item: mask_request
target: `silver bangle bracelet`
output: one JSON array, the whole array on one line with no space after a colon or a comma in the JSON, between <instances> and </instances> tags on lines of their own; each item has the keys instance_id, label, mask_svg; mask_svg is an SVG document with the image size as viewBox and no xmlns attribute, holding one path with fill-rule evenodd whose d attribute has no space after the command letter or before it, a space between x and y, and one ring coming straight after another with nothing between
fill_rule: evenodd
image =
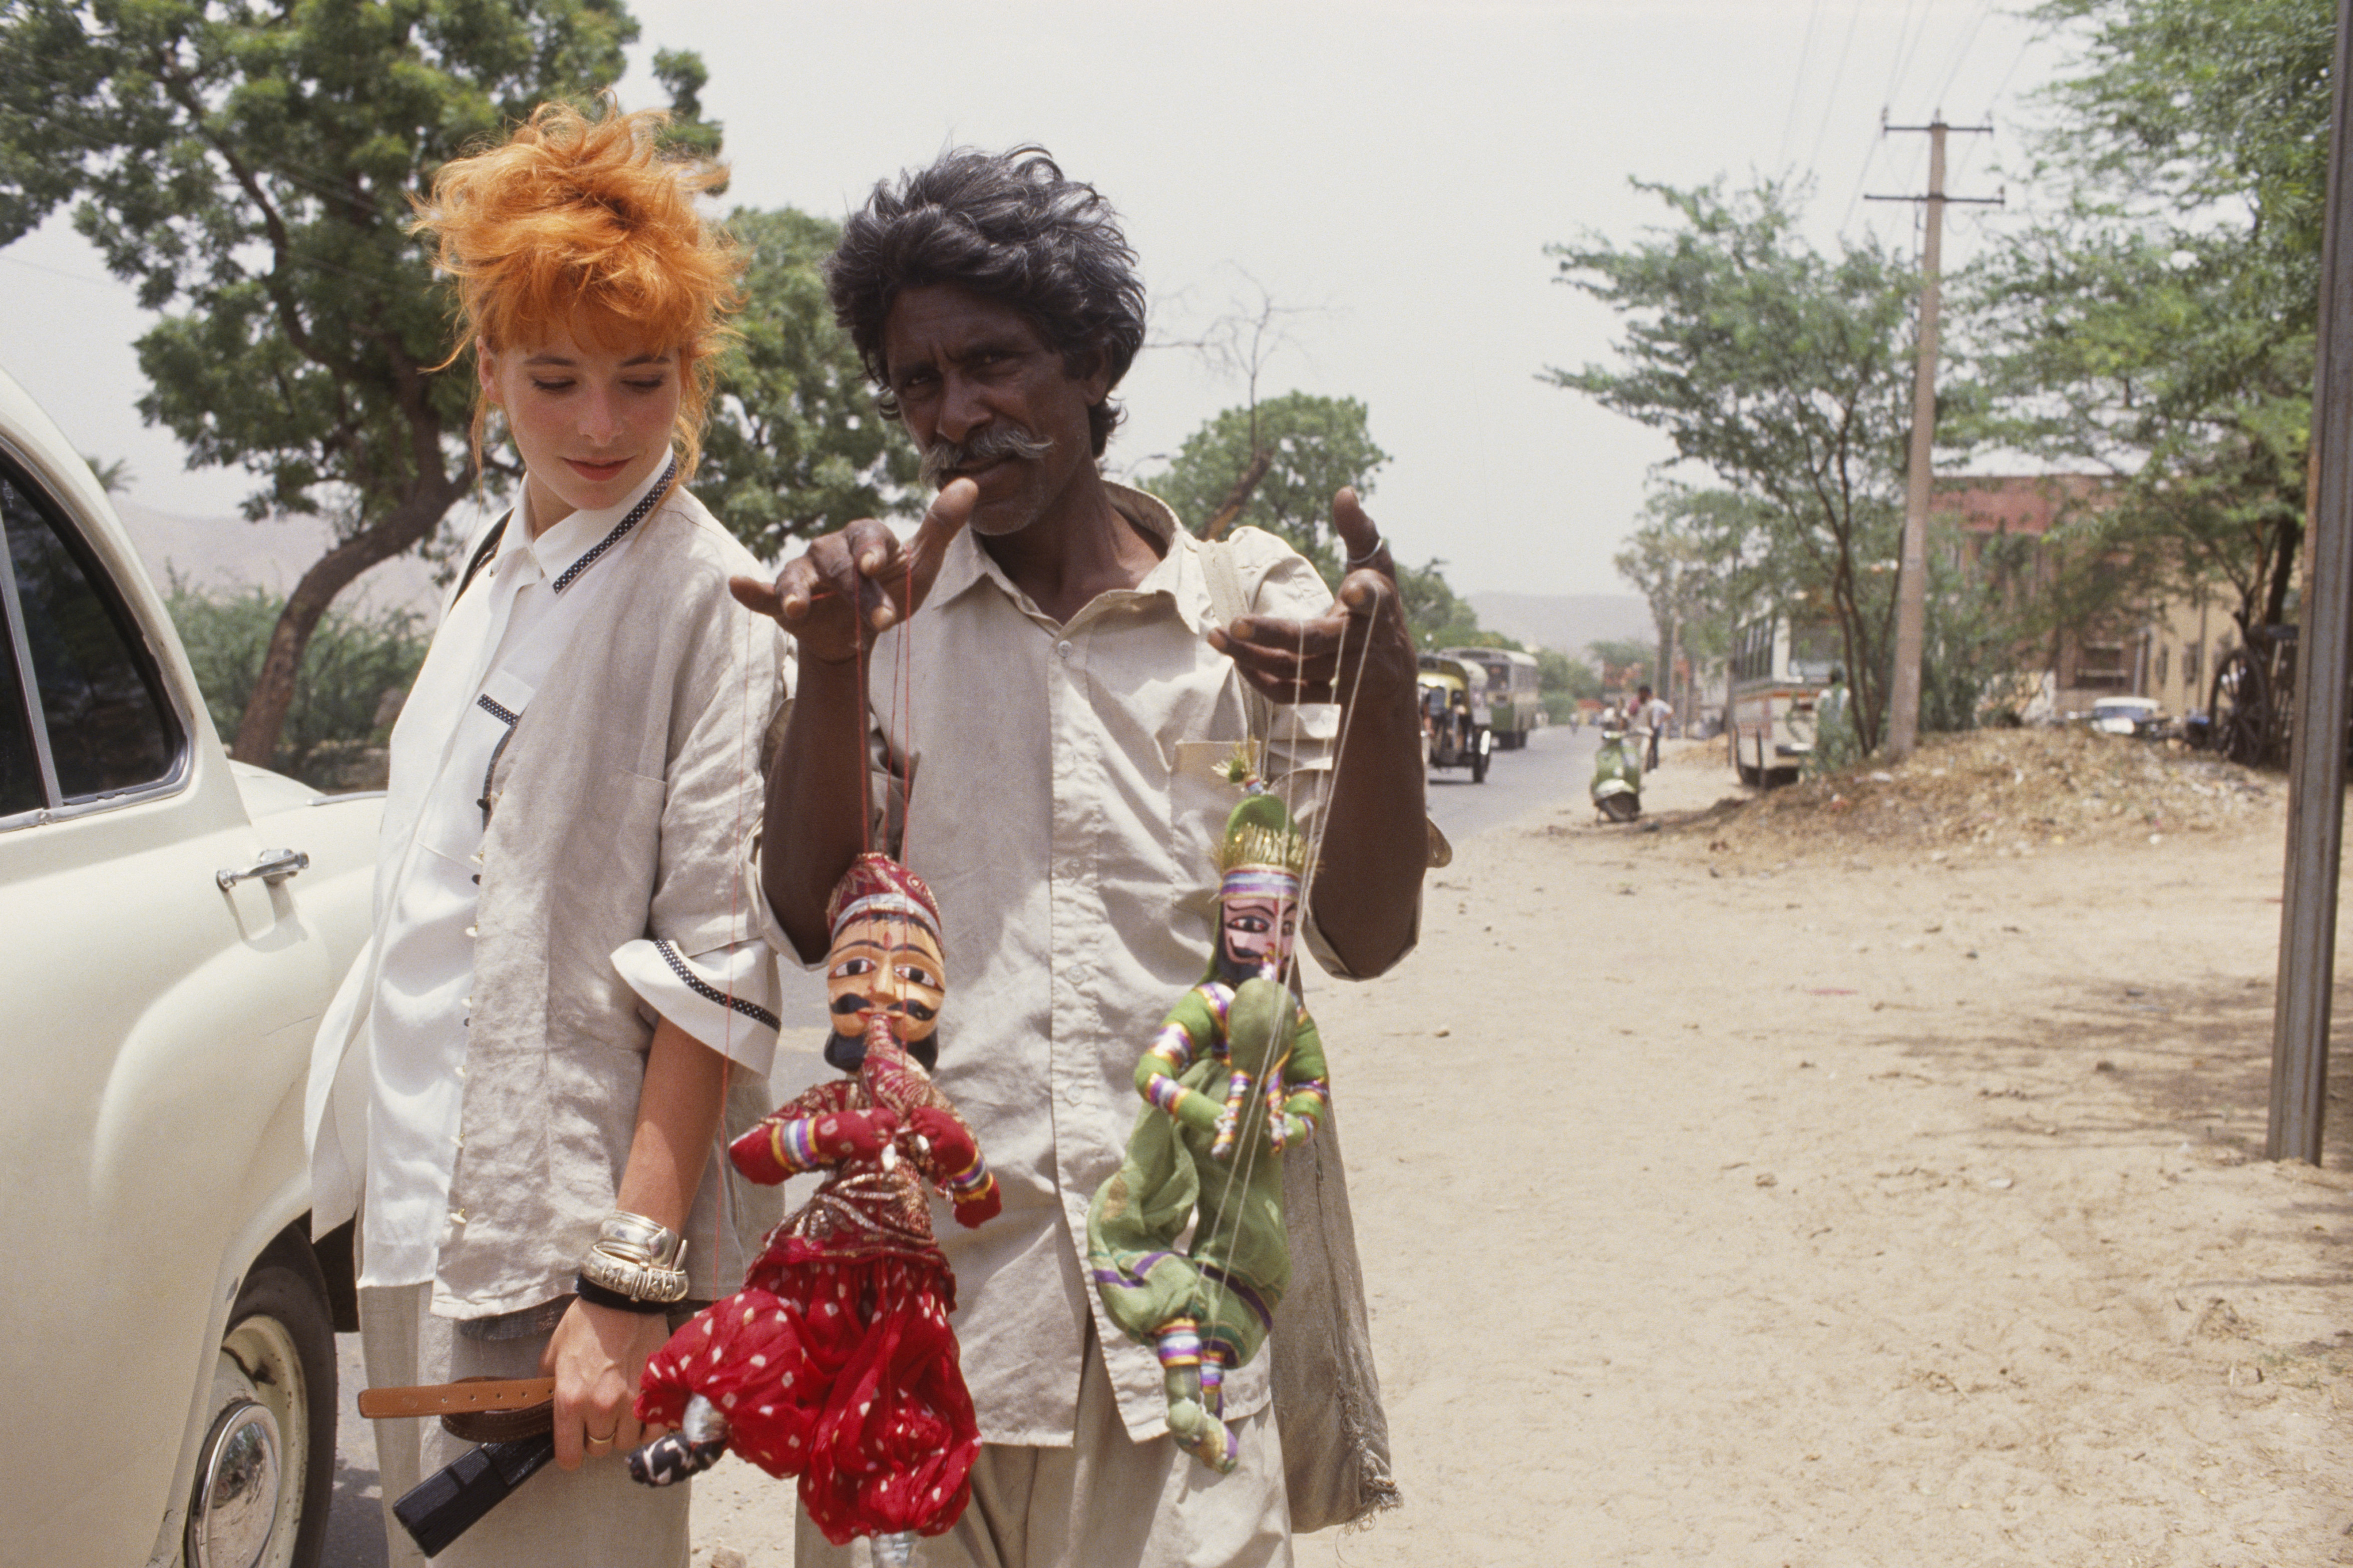
<instances>
[{"instance_id":1,"label":"silver bangle bracelet","mask_svg":"<svg viewBox=\"0 0 2353 1568\"><path fill-rule=\"evenodd\" d=\"M684 1300L689 1290L689 1278L682 1267L657 1267L616 1255L600 1243L587 1251L578 1271L587 1281L638 1301L669 1304ZM682 1263L683 1250L682 1243L678 1256Z\"/></svg>"},{"instance_id":2,"label":"silver bangle bracelet","mask_svg":"<svg viewBox=\"0 0 2353 1568\"><path fill-rule=\"evenodd\" d=\"M683 1250L684 1237L644 1215L615 1209L602 1222L595 1246L620 1258L666 1269L676 1268Z\"/></svg>"}]
</instances>

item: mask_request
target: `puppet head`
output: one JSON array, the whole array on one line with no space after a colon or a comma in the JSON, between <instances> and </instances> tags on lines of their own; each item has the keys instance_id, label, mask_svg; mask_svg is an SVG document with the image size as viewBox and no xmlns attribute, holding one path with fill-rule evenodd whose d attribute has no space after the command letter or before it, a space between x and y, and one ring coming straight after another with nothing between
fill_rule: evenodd
<instances>
[{"instance_id":1,"label":"puppet head","mask_svg":"<svg viewBox=\"0 0 2353 1568\"><path fill-rule=\"evenodd\" d=\"M1258 976L1279 977L1287 972L1296 924L1307 847L1283 803L1251 781L1252 792L1231 813L1216 858L1221 874L1219 930L1213 972L1229 984Z\"/></svg>"},{"instance_id":2,"label":"puppet head","mask_svg":"<svg viewBox=\"0 0 2353 1568\"><path fill-rule=\"evenodd\" d=\"M826 978L834 1035L826 1047L827 1060L840 1071L856 1072L864 1058L866 1034L873 1021L882 1020L911 1056L928 1068L937 1063L936 1026L947 985L938 907L927 885L917 875L879 853L861 853L832 891L827 911L831 938Z\"/></svg>"}]
</instances>

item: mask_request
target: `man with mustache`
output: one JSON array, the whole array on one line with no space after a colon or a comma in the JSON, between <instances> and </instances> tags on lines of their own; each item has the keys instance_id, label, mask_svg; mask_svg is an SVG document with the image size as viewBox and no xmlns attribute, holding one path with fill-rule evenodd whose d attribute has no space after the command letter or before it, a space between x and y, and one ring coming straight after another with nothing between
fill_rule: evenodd
<instances>
[{"instance_id":1,"label":"man with mustache","mask_svg":"<svg viewBox=\"0 0 2353 1568\"><path fill-rule=\"evenodd\" d=\"M994 155L962 149L875 189L827 264L830 296L891 415L914 437L938 495L912 542L869 520L818 540L771 584L737 579L736 595L799 640L799 691L771 777L758 871L776 943L813 964L826 953L825 897L871 833L902 827L901 858L936 889L959 970L955 1048L938 1075L989 1152L1006 1202L996 1222L951 1240L965 1372L987 1446L972 1472L973 1503L931 1560L1005 1568L1291 1563L1292 1498L1261 1356L1224 1391L1243 1458L1238 1470L1204 1486L1170 1438L1158 1361L1104 1321L1081 1266L1090 1197L1119 1163L1136 1111L1133 1073L1170 997L1198 983L1215 940L1218 842L1232 796L1217 768L1246 740L1265 779L1326 839L1301 935L1328 973L1356 978L1383 973L1418 940L1419 878L1437 840L1424 819L1413 651L1387 548L1349 489L1332 507L1349 569L1335 598L1296 551L1257 529L1207 545L1151 496L1106 480L1099 465L1121 412L1111 397L1144 340L1144 289L1111 205L1033 147ZM1353 1516L1394 1493L1381 1439L1314 1453L1296 1489L1346 1470L1344 1504L1301 1503L1306 1521ZM836 1561L803 1529L801 1564ZM887 787L869 793L867 734Z\"/></svg>"}]
</instances>

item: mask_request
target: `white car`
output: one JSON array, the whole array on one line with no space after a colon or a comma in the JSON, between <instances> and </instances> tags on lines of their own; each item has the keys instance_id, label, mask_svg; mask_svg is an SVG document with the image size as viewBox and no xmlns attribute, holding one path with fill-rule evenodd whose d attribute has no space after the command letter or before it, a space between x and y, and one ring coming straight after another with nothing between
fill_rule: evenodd
<instances>
[{"instance_id":1,"label":"white car","mask_svg":"<svg viewBox=\"0 0 2353 1568\"><path fill-rule=\"evenodd\" d=\"M312 1246L301 1121L314 1024L364 937L380 798L332 796L226 757L163 604L86 463L13 381L0 375L0 926L6 1094L0 1096L0 1197L12 1262L1 1285L6 1379L20 1405L0 1442L0 1563L309 1568L321 1551L333 1473L336 1321L353 1319L348 1245Z\"/></svg>"}]
</instances>

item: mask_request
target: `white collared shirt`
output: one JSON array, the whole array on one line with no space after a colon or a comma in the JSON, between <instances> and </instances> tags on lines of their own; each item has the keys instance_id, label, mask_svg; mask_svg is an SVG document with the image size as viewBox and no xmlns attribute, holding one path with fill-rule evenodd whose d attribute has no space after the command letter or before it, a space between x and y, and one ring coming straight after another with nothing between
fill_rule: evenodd
<instances>
[{"instance_id":1,"label":"white collared shirt","mask_svg":"<svg viewBox=\"0 0 2353 1568\"><path fill-rule=\"evenodd\" d=\"M374 1288L432 1281L444 1238L466 1220L448 1205L458 1151L483 830L496 805L485 793L497 752L575 635L594 636L607 588L626 573L633 530L657 500L665 464L614 508L575 512L533 537L527 495L512 512L495 552L449 606L389 741L390 774L378 855L379 955L367 1028L372 1049L360 1285ZM755 1073L766 1073L775 1051L779 974L766 943L753 940L687 955L665 942L639 939L614 952L614 966L648 1008Z\"/></svg>"}]
</instances>

